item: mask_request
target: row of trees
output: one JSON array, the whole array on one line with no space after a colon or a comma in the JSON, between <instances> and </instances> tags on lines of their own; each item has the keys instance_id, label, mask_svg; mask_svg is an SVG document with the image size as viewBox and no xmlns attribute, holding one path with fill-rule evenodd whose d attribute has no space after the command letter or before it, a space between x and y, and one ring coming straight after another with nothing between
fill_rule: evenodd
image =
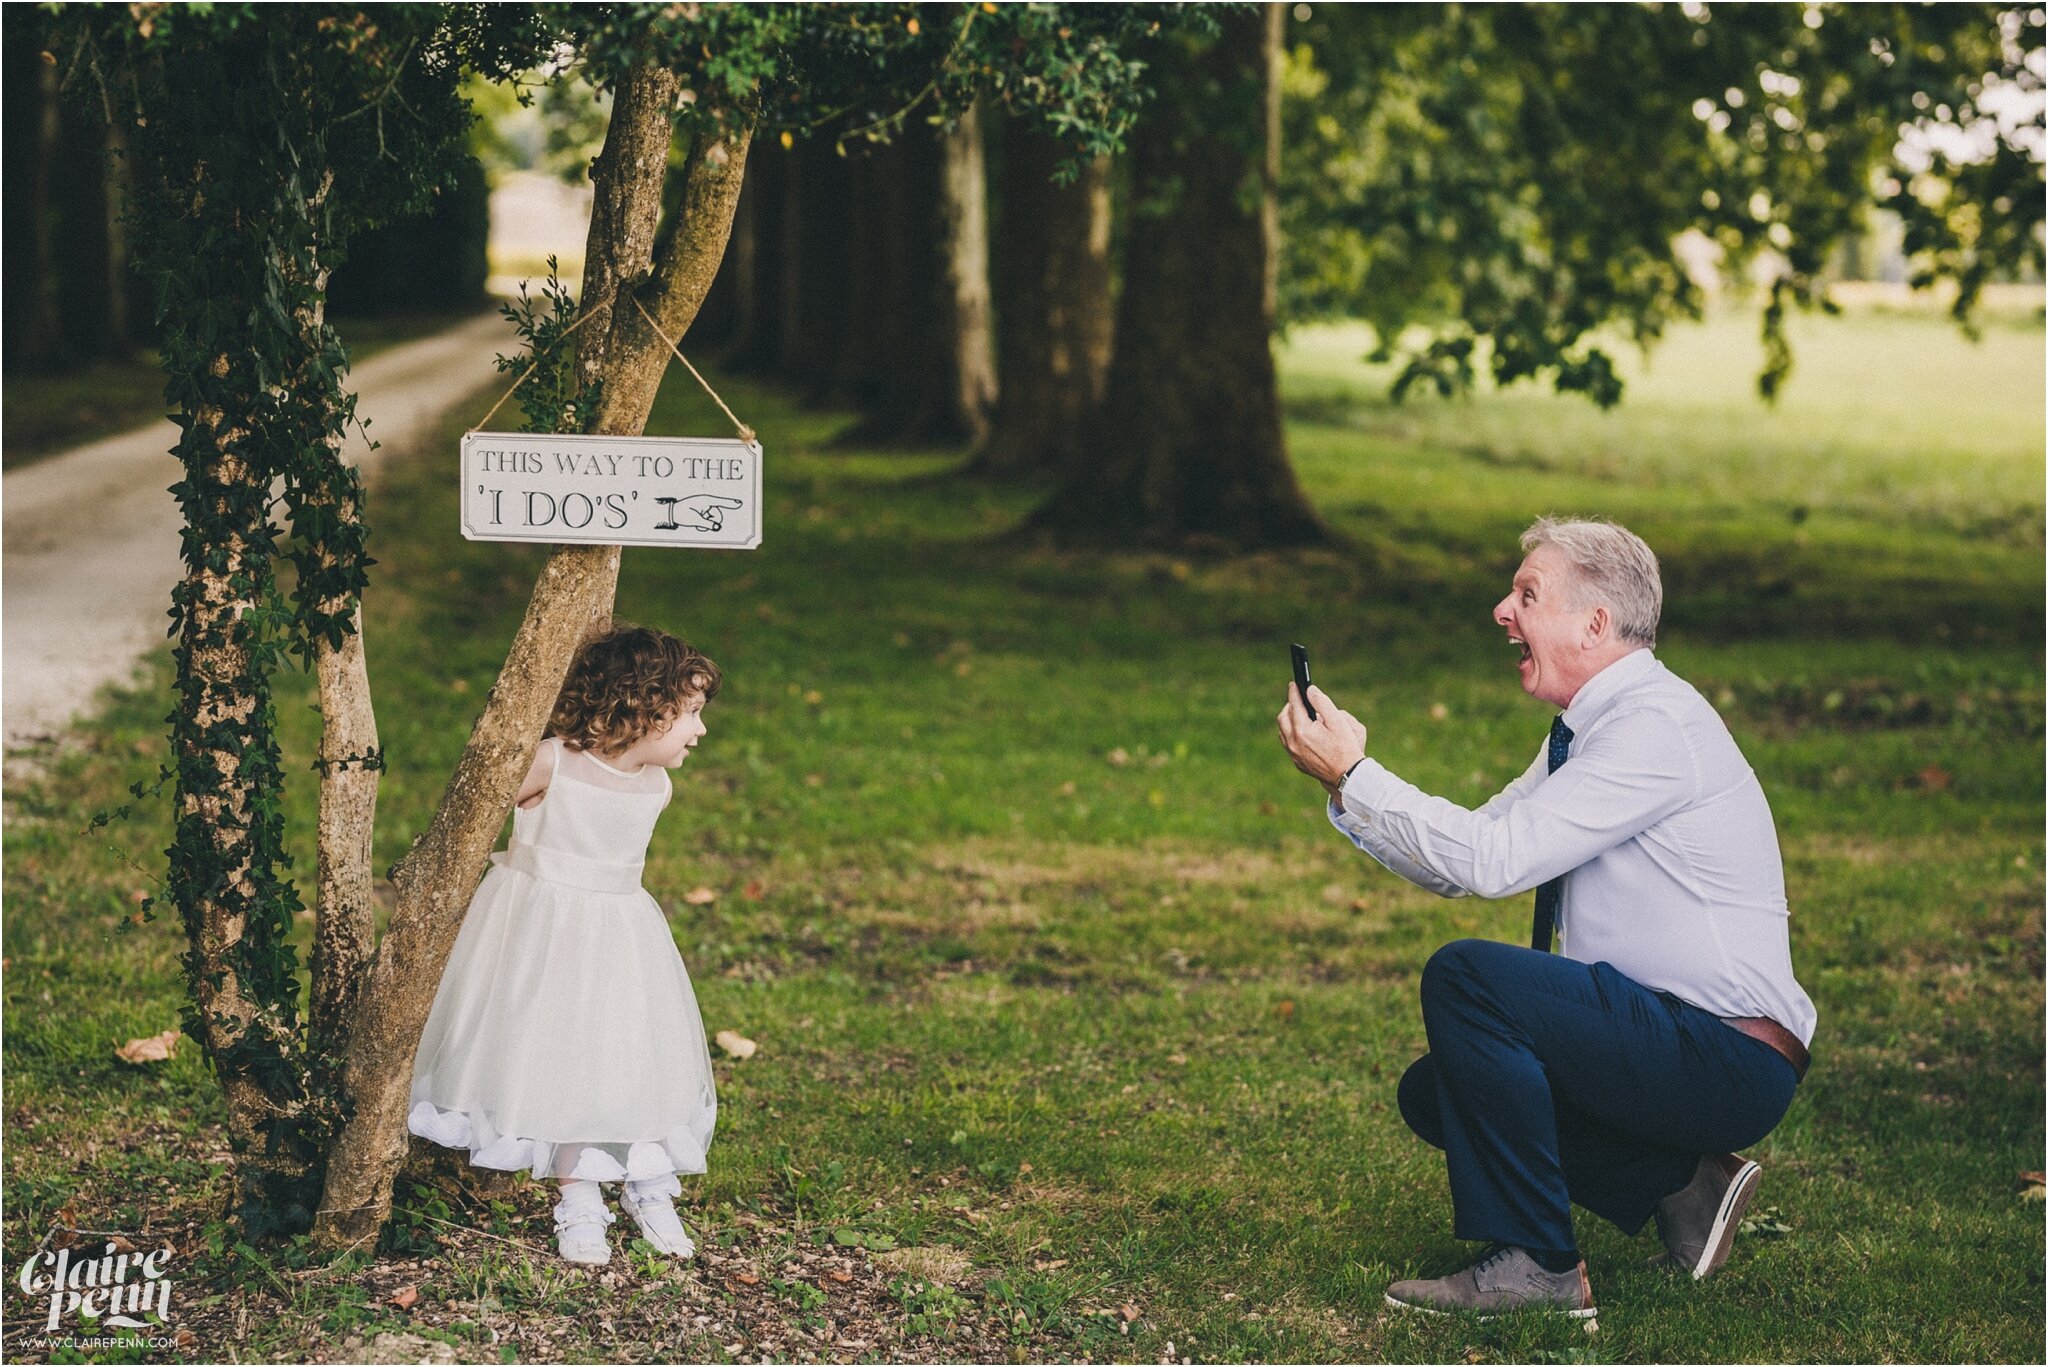
<instances>
[{"instance_id":1,"label":"row of trees","mask_svg":"<svg viewBox=\"0 0 2048 1367\"><path fill-rule=\"evenodd\" d=\"M1538 374L1610 401L1617 392L1592 330L1617 319L1642 336L1698 302L1670 258L1669 234L1702 220L1733 253L1773 247L1793 264L1782 294L1808 293L1813 265L1875 192L1901 126L1927 109L1968 123L1988 79L2038 82L2039 16L1976 8L1406 9L1319 11L1290 42L1278 7L773 5L260 6L58 6L42 16L47 58L123 119L134 163L132 251L160 306L167 394L179 418L185 574L174 594L178 702L170 720L174 831L167 885L187 937L188 1022L221 1080L238 1161L236 1214L256 1233L309 1226L333 1247L373 1238L389 1211L413 1051L455 933L579 639L610 615L619 549L569 546L553 553L434 817L395 871L396 907L381 941L372 921L370 843L381 758L361 637L364 492L340 451L353 400L327 309L330 265L362 232L428 205L463 160L462 80L550 69L610 94L581 298L533 322L529 417L539 430L638 433L668 362L667 336L688 333L731 249L731 330L743 355L861 404L878 434L986 436L986 461L1062 472L1040 524L1056 535L1253 546L1323 536L1288 470L1269 342L1278 307L1280 79L1319 80L1321 306L1429 328L1410 372L1452 388L1483 362L1503 381ZM2020 136L1983 162L1893 168L1930 270L1962 279L2039 253L2040 166ZM294 651L317 670L324 723L310 1011L302 1016L270 679ZM994 230L983 219L974 120L1000 129Z\"/></svg>"},{"instance_id":2,"label":"row of trees","mask_svg":"<svg viewBox=\"0 0 2048 1367\"><path fill-rule=\"evenodd\" d=\"M59 67L42 37L44 21L30 5L0 9L0 63L4 63L4 159L14 175L0 212L0 289L6 296L4 362L8 374L48 373L98 361L123 362L157 341L155 302L137 267L132 241L132 114L114 117L115 92L92 81L90 71ZM480 163L465 158L445 186L437 187L424 213L394 220L358 234L327 290L335 315L356 316L483 305L487 272L488 192Z\"/></svg>"},{"instance_id":3,"label":"row of trees","mask_svg":"<svg viewBox=\"0 0 2048 1367\"><path fill-rule=\"evenodd\" d=\"M1620 398L1612 338L1648 345L1705 301L1673 245L1690 232L1714 244L1732 275L1772 257L1761 389L1772 395L1790 371L1785 311L1823 301L1823 266L1881 206L1901 216L1923 285L1942 275L1959 284L1959 318L1994 272L2038 267L2041 250L2041 12L1993 6L1330 6L1219 12L1220 42L1184 32L1146 45L1150 96L1126 156L1074 166L1054 140L987 116L909 132L893 144L850 149L816 138L758 152L699 342L728 341L732 363L782 377L816 400L853 405L867 416L849 439L977 445L980 471L1050 473L1060 485L1033 524L1069 543L1266 547L1327 539L1288 467L1266 344L1277 319L1366 318L1400 366L1396 391L1536 379L1609 405ZM1957 160L1969 127L1979 160Z\"/></svg>"}]
</instances>

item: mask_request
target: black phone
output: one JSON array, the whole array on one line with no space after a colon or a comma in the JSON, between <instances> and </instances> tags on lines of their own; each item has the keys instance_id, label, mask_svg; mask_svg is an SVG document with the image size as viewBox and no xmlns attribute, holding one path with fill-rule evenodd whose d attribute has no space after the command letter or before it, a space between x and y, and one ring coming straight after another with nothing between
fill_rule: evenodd
<instances>
[{"instance_id":1,"label":"black phone","mask_svg":"<svg viewBox=\"0 0 2048 1367\"><path fill-rule=\"evenodd\" d=\"M1290 647L1293 677L1309 719L1316 720L1318 716L1308 697L1310 682L1307 650L1302 644L1294 643Z\"/></svg>"}]
</instances>

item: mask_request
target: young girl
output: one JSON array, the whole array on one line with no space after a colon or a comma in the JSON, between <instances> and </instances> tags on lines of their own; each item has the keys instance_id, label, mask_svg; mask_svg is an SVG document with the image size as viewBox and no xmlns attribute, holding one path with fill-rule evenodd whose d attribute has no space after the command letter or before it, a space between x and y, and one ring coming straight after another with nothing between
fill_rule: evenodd
<instances>
[{"instance_id":1,"label":"young girl","mask_svg":"<svg viewBox=\"0 0 2048 1367\"><path fill-rule=\"evenodd\" d=\"M710 1059L689 977L658 903L641 887L641 868L656 819L673 794L669 775L706 731L700 712L720 688L719 668L684 642L651 628L618 626L583 644L572 664L534 762L518 793L509 848L497 853L466 914L416 1054L408 1128L437 1143L469 1150L471 1164L559 1178L562 1198L554 1210L559 1252L573 1263L604 1264L610 1256L600 1182L625 1182L622 1203L653 1246L677 1258L695 1252L673 1206L681 1174L702 1173L717 1114Z\"/></svg>"}]
</instances>

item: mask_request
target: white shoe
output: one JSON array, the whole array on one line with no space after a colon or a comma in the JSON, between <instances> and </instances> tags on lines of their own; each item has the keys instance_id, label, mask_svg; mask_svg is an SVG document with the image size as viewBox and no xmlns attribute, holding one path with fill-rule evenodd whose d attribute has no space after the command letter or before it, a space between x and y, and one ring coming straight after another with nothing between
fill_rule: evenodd
<instances>
[{"instance_id":1,"label":"white shoe","mask_svg":"<svg viewBox=\"0 0 2048 1367\"><path fill-rule=\"evenodd\" d=\"M616 1217L598 1201L580 1202L572 1206L566 1201L554 1206L558 1254L567 1261L586 1266L601 1266L610 1262L611 1254L606 1231Z\"/></svg>"},{"instance_id":2,"label":"white shoe","mask_svg":"<svg viewBox=\"0 0 2048 1367\"><path fill-rule=\"evenodd\" d=\"M680 1259L692 1257L696 1249L684 1228L670 1198L662 1196L638 1197L629 1189L622 1193L621 1203L634 1218L646 1240L663 1254Z\"/></svg>"}]
</instances>

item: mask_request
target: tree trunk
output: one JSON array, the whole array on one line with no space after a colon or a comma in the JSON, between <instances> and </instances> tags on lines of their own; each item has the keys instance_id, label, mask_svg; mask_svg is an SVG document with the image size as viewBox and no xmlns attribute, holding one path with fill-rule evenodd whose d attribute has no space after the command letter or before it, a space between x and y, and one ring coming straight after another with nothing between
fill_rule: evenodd
<instances>
[{"instance_id":1,"label":"tree trunk","mask_svg":"<svg viewBox=\"0 0 2048 1367\"><path fill-rule=\"evenodd\" d=\"M736 206L729 243L709 293L691 331L699 347L720 346L736 350L754 330L755 202L759 195L751 165Z\"/></svg>"},{"instance_id":2,"label":"tree trunk","mask_svg":"<svg viewBox=\"0 0 2048 1367\"><path fill-rule=\"evenodd\" d=\"M67 359L64 332L59 307L54 180L60 164L58 154L61 126L57 70L39 59L37 39L21 31L35 16L10 10L8 54L8 152L17 155L16 193L6 197L7 247L6 366L9 372L48 371L58 367Z\"/></svg>"},{"instance_id":3,"label":"tree trunk","mask_svg":"<svg viewBox=\"0 0 2048 1367\"><path fill-rule=\"evenodd\" d=\"M900 308L906 246L902 233L903 149L899 143L853 149L839 202L817 206L817 215L824 223L819 235L834 256L823 266L846 279L840 300L844 312L839 326L842 342L831 362L827 384L819 397L871 415L883 406L899 358L889 347L876 344L882 322Z\"/></svg>"},{"instance_id":4,"label":"tree trunk","mask_svg":"<svg viewBox=\"0 0 2048 1367\"><path fill-rule=\"evenodd\" d=\"M390 1211L392 1181L405 1158L407 1106L414 1053L462 917L539 740L575 648L611 611L620 560L619 547L562 547L544 567L508 656L431 824L393 874L398 898L389 931L379 948L358 1011L344 1076L351 1117L329 1157L327 1183L314 1237L327 1248L353 1247L375 1239ZM596 199L586 256L584 309L610 311L579 334L577 362L586 384L604 385L591 430L630 435L642 431L671 353L630 300L636 296L669 336L680 339L703 302L728 239L750 139L745 131L699 134L684 167L684 197L675 232L656 258L653 245L677 83L667 72L641 66L621 81L603 149L594 168Z\"/></svg>"},{"instance_id":5,"label":"tree trunk","mask_svg":"<svg viewBox=\"0 0 2048 1367\"><path fill-rule=\"evenodd\" d=\"M129 206L128 179L130 172L126 129L118 118L102 125L105 161L103 187L107 305L101 333L101 356L111 359L124 359L133 353L136 339L130 306L136 282L131 266L126 217Z\"/></svg>"},{"instance_id":6,"label":"tree trunk","mask_svg":"<svg viewBox=\"0 0 2048 1367\"><path fill-rule=\"evenodd\" d=\"M316 668L323 723L317 837L315 936L311 962L310 1053L316 1062L342 1055L375 941L372 839L382 763L364 648L360 607L352 612L353 628L336 647L323 640L317 653ZM353 522L360 514L352 499L337 514Z\"/></svg>"},{"instance_id":7,"label":"tree trunk","mask_svg":"<svg viewBox=\"0 0 2048 1367\"><path fill-rule=\"evenodd\" d=\"M867 405L867 417L841 439L848 443L883 441L924 444L975 444L985 439L996 390L990 323L985 171L978 114L971 108L950 132L912 128L894 153L901 184L883 228L882 250L901 254L890 272L894 286L886 309L853 344L870 347L877 360L874 401Z\"/></svg>"},{"instance_id":8,"label":"tree trunk","mask_svg":"<svg viewBox=\"0 0 2048 1367\"><path fill-rule=\"evenodd\" d=\"M1286 451L1271 347L1276 236L1273 207L1278 165L1279 8L1221 14L1221 36L1203 45L1171 35L1160 44L1154 73L1161 95L1140 120L1131 141L1132 204L1113 356L1100 415L1090 425L1083 462L1031 522L1069 544L1172 546L1224 550L1316 544L1332 540L1298 488Z\"/></svg>"},{"instance_id":9,"label":"tree trunk","mask_svg":"<svg viewBox=\"0 0 2048 1367\"><path fill-rule=\"evenodd\" d=\"M1084 428L1100 402L1112 351L1113 315L1110 258L1111 202L1108 159L1101 157L1083 167L1074 182L1059 186L1052 177L1068 152L1055 138L1014 120L1003 127L995 259L996 356L1001 385L990 437L977 457L977 470L993 474L1068 471L1081 455Z\"/></svg>"},{"instance_id":10,"label":"tree trunk","mask_svg":"<svg viewBox=\"0 0 2048 1367\"><path fill-rule=\"evenodd\" d=\"M967 440L978 445L988 438L990 413L999 397L993 347L986 167L982 121L978 105L969 107L943 137L942 182L940 220L946 256L946 279L951 327L951 404Z\"/></svg>"},{"instance_id":11,"label":"tree trunk","mask_svg":"<svg viewBox=\"0 0 2048 1367\"><path fill-rule=\"evenodd\" d=\"M229 1136L239 1155L235 1211L245 1225L261 1230L276 1212L287 1226L304 1207L292 1189L305 1170L299 1156L263 1142L305 1102L298 1025L288 1006L297 993L280 989L297 971L288 943L294 901L274 865L282 843L282 813L261 795L282 791L282 780L267 671L259 664L259 615L273 587L270 479L241 449L251 434L234 424L226 407L203 404L194 409L176 450L187 473L177 489L188 529L185 574L173 595L179 630L174 760L178 771L171 881L189 945L183 959L192 996L186 1024L212 1062L225 1096ZM212 372L225 379L233 370L224 352ZM254 393L236 411L254 411Z\"/></svg>"},{"instance_id":12,"label":"tree trunk","mask_svg":"<svg viewBox=\"0 0 2048 1367\"><path fill-rule=\"evenodd\" d=\"M835 397L838 363L848 348L862 345L857 326L849 327L848 304L858 285L854 241L860 230L850 221L848 206L861 165L855 157L840 155L831 141L817 137L797 144L793 183L795 196L791 240L794 254L787 265L793 288L785 302L787 321L779 371L781 377L800 388L808 402L823 402Z\"/></svg>"},{"instance_id":13,"label":"tree trunk","mask_svg":"<svg viewBox=\"0 0 2048 1367\"><path fill-rule=\"evenodd\" d=\"M727 368L746 371L772 371L778 366L782 349L783 251L786 187L794 152L772 141L755 148L749 157L728 262L735 271L744 269L747 279L735 282L737 329L725 358ZM738 219L747 220L744 241Z\"/></svg>"}]
</instances>

